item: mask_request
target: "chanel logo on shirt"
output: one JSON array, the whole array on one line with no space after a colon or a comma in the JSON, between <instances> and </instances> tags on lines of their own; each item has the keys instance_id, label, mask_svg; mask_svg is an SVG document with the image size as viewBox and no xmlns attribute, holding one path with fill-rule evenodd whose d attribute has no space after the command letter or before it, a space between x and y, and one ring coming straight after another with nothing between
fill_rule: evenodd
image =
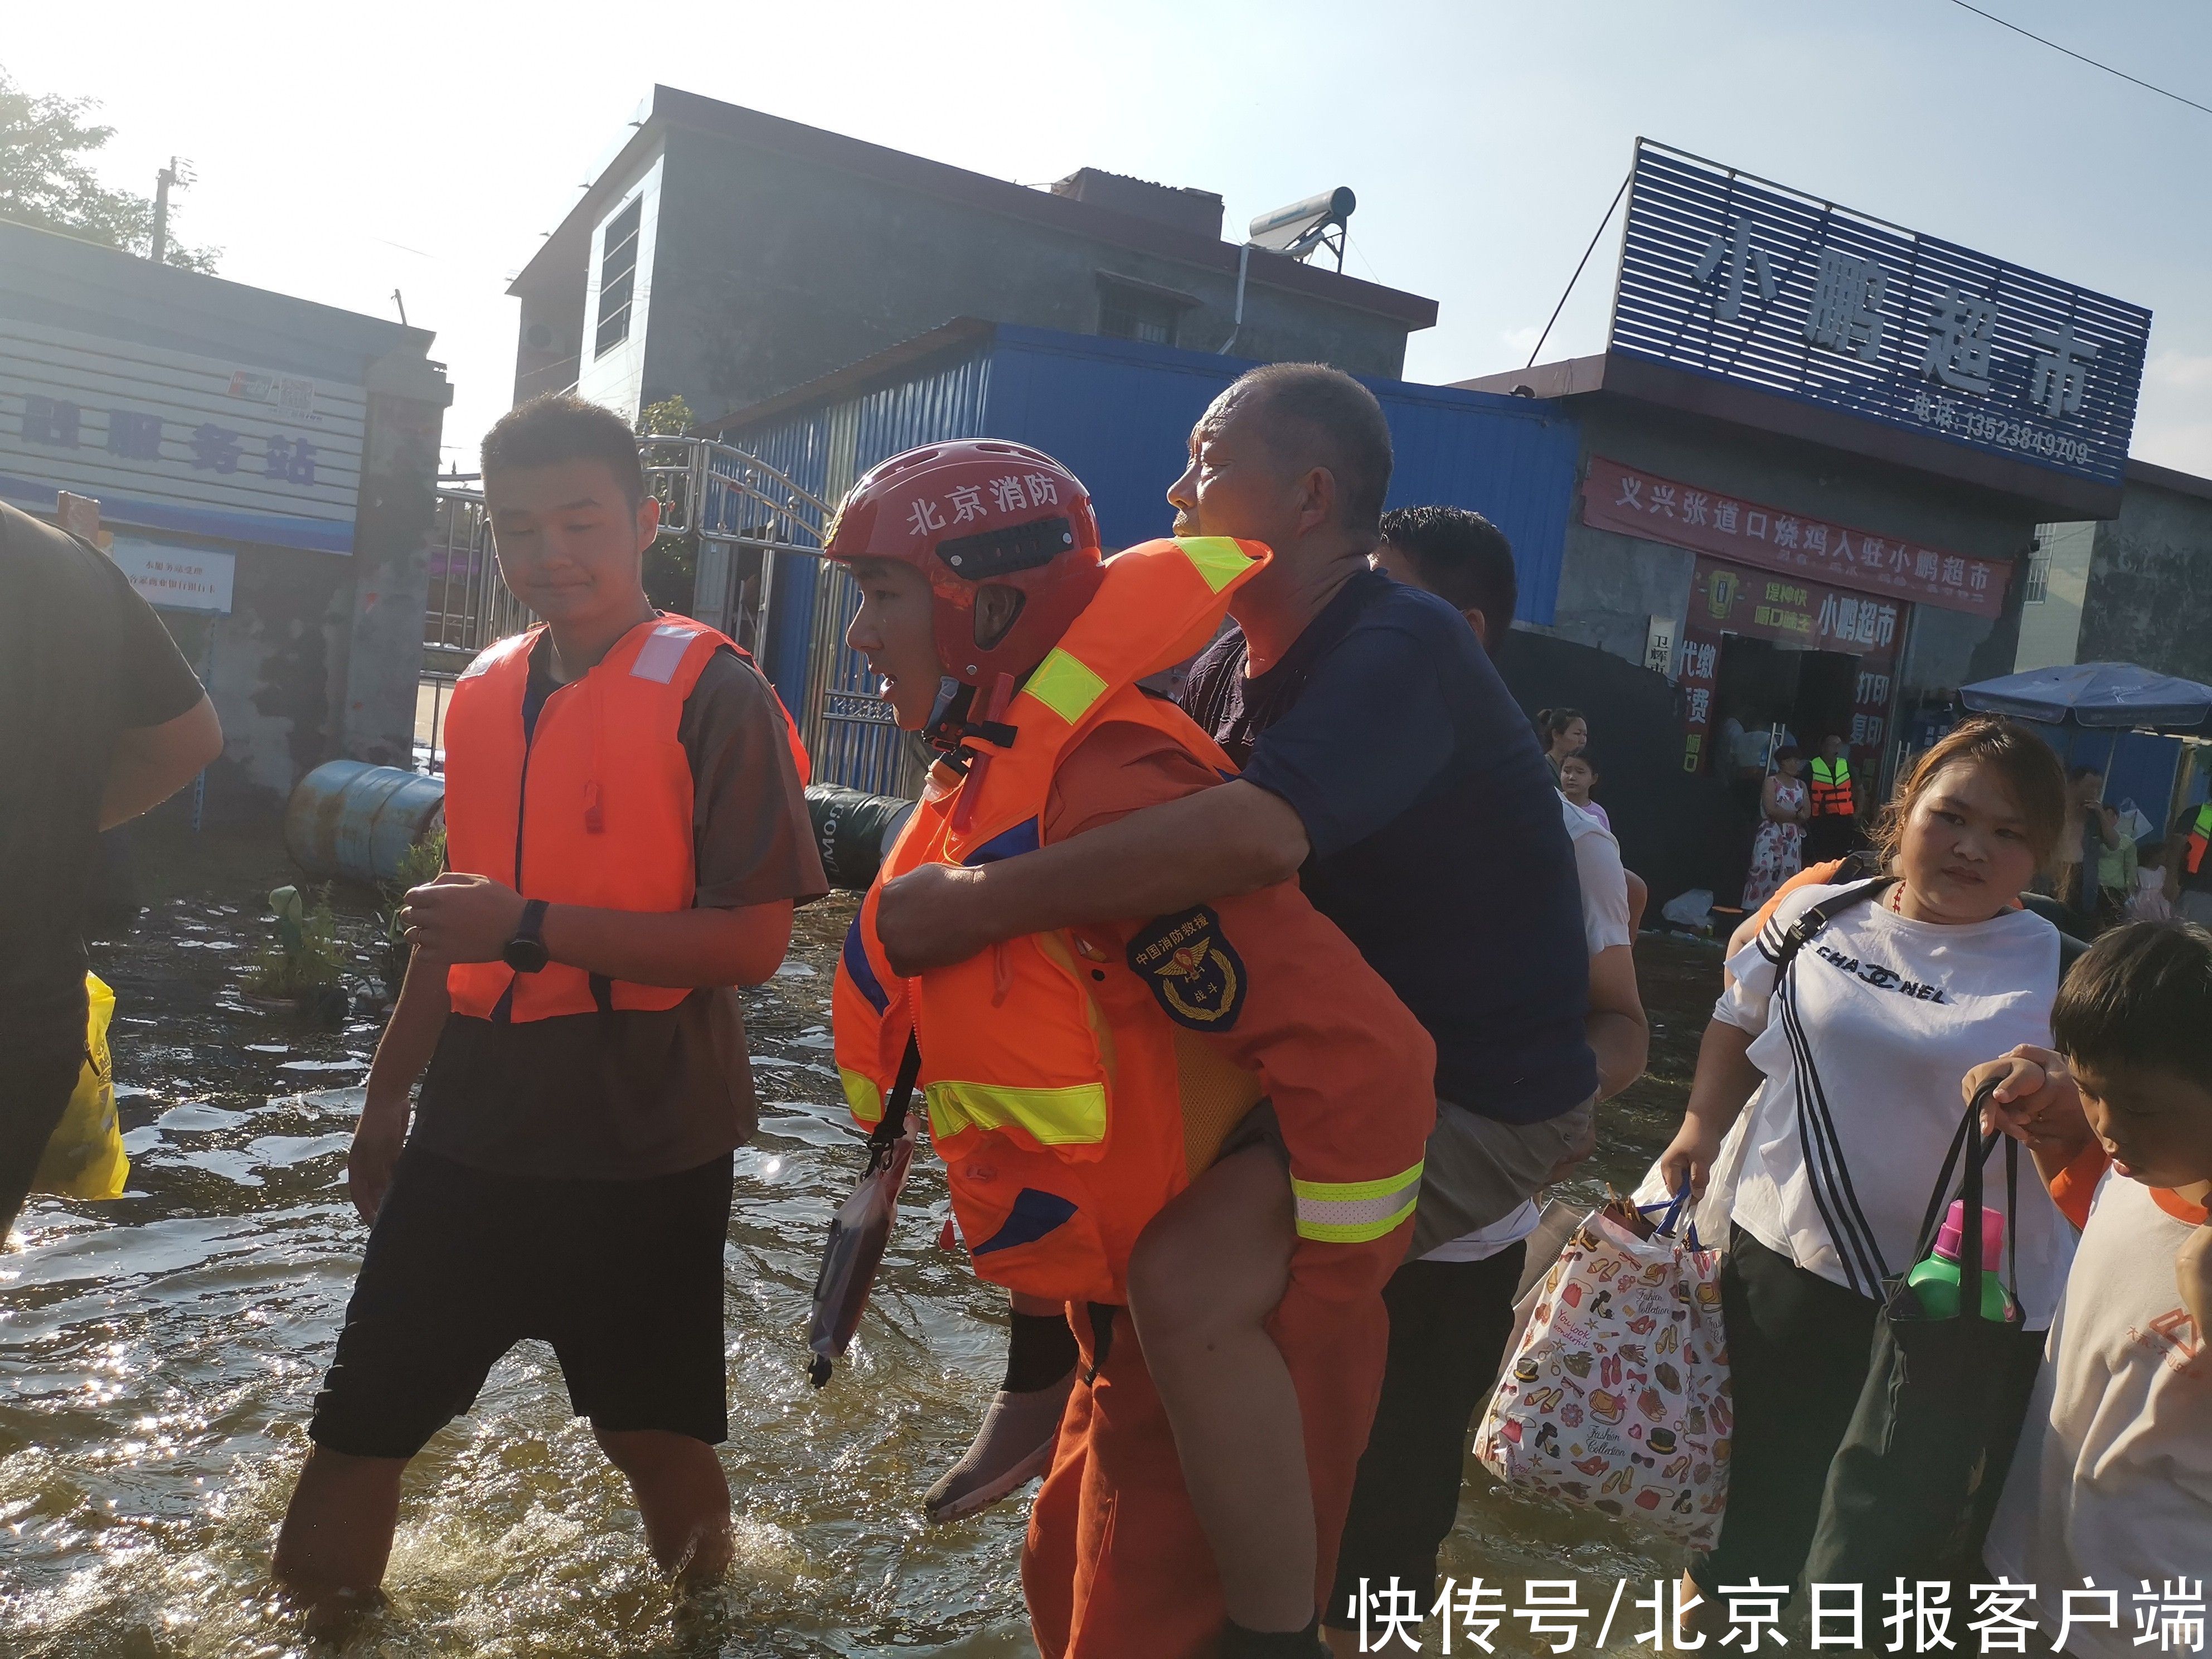
<instances>
[{"instance_id":1,"label":"chanel logo on shirt","mask_svg":"<svg viewBox=\"0 0 2212 1659\"><path fill-rule=\"evenodd\" d=\"M1905 978L1892 969L1845 955L1832 947L1816 944L1812 947L1816 956L1876 988L1892 991L1923 1001L1942 1003L1947 1000L1940 988Z\"/></svg>"}]
</instances>

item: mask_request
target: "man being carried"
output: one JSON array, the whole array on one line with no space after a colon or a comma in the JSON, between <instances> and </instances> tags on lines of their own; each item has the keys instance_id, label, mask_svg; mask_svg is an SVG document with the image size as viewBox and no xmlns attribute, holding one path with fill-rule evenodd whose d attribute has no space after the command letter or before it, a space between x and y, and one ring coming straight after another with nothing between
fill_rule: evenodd
<instances>
[{"instance_id":1,"label":"man being carried","mask_svg":"<svg viewBox=\"0 0 2212 1659\"><path fill-rule=\"evenodd\" d=\"M414 955L373 1066L348 1168L352 1198L372 1231L271 1567L276 1579L310 1598L374 1592L389 1558L405 1463L452 1418L468 1410L494 1363L525 1336L550 1342L577 1413L630 1483L656 1562L695 1581L718 1577L729 1559L729 1492L714 1447L726 1437L722 1270L736 1148L757 1117L734 986L764 981L785 954L794 904L827 890L803 805L803 755L773 690L730 641L699 623L654 611L641 585L641 558L659 527L629 428L611 411L558 394L514 409L485 438L482 470L503 580L543 624L486 648L456 684L447 731L448 872L408 894L401 915ZM424 1078L410 1131L409 1092Z\"/></svg>"},{"instance_id":2,"label":"man being carried","mask_svg":"<svg viewBox=\"0 0 2212 1659\"><path fill-rule=\"evenodd\" d=\"M908 979L896 974L877 938L880 884L856 918L835 983L836 1060L856 1117L872 1127L896 1122L916 1082L977 1273L1026 1297L1063 1304L1081 1347L1080 1372L1032 1520L1023 1571L1035 1635L1047 1659L1319 1655L1315 1617L1378 1387L1386 1334L1381 1286L1403 1253L1433 1109L1431 1043L1346 939L1285 880L1251 893L1011 938ZM1137 685L1208 640L1233 592L1265 567L1266 550L1220 538L1148 544L1103 564L1083 486L1048 457L1009 444L938 444L887 460L860 482L838 513L825 552L851 567L863 599L847 639L871 659L902 727L925 730L946 751L879 879L917 869L1022 864L1135 810L1217 789L1228 760L1183 714Z\"/></svg>"},{"instance_id":3,"label":"man being carried","mask_svg":"<svg viewBox=\"0 0 2212 1659\"><path fill-rule=\"evenodd\" d=\"M1574 858L1554 785L1528 722L1455 607L1368 568L1391 468L1389 431L1374 397L1348 376L1318 365L1273 365L1250 371L1217 398L1191 434L1188 467L1169 491L1179 534L1235 536L1271 547L1274 557L1230 599L1237 623L1194 666L1182 701L1243 770L1242 779L1151 808L1035 857L972 866L924 866L884 888L877 920L892 963L905 971L974 957L997 940L1119 916L1161 915L1301 874L1306 896L1343 931L1435 1040L1437 1111L1411 1249L1415 1256L1509 1218L1589 1136L1598 1071L1584 1035L1589 975ZM1510 1279L1453 1275L1455 1302L1425 1316L1476 1327L1510 1306Z\"/></svg>"}]
</instances>

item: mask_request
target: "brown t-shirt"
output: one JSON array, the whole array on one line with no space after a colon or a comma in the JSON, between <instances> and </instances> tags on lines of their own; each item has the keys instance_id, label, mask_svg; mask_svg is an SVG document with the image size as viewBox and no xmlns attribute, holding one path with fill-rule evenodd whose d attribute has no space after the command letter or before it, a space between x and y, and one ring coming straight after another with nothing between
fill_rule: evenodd
<instances>
[{"instance_id":1,"label":"brown t-shirt","mask_svg":"<svg viewBox=\"0 0 2212 1659\"><path fill-rule=\"evenodd\" d=\"M410 1141L477 1168L541 1178L641 1179L688 1170L726 1153L750 1137L757 1115L737 990L703 987L670 1011L616 1010L507 1024L451 1015L420 1090ZM694 775L695 907L733 908L788 899L804 902L828 891L780 710L764 678L726 649L711 659L686 701L678 730ZM532 665L532 691L551 688L543 643Z\"/></svg>"}]
</instances>

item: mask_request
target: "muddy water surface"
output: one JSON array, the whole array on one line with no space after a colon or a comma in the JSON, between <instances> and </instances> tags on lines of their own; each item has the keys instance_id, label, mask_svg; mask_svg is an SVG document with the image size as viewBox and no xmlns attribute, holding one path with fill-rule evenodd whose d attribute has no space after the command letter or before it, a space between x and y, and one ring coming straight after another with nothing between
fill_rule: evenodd
<instances>
[{"instance_id":1,"label":"muddy water surface","mask_svg":"<svg viewBox=\"0 0 2212 1659\"><path fill-rule=\"evenodd\" d=\"M292 876L266 842L149 839L139 853L149 913L134 934L96 948L95 966L118 992L113 1055L133 1171L125 1199L100 1205L34 1201L0 1267L0 1655L273 1655L303 1650L304 1635L267 1593L265 1559L365 1237L343 1192L343 1159L377 1024L366 898L345 925L361 947L361 1015L328 1032L241 996L245 967L264 934L260 894ZM804 911L791 960L747 1005L764 1110L758 1138L741 1152L726 1273L732 1440L723 1450L738 1511L738 1561L726 1591L682 1606L650 1571L628 1493L567 1407L550 1351L526 1344L496 1368L471 1415L448 1427L410 1470L387 1608L349 1635L343 1650L365 1655L700 1654L1000 1656L1030 1654L1016 1572L1023 1505L939 1530L920 1522L919 1495L966 1443L1003 1358L1003 1302L934 1242L944 1187L925 1156L851 1363L818 1395L804 1380L803 1328L823 1224L860 1163L829 1060L829 978L851 901L836 897ZM1577 1575L1595 1588L1666 1571L1672 1559L1605 1523L1500 1494L1474 1465L1444 1571L1507 1582ZM1605 1179L1632 1182L1674 1125L1717 971L1716 951L1647 939L1640 952L1658 1030L1653 1075L1608 1110L1589 1195Z\"/></svg>"}]
</instances>

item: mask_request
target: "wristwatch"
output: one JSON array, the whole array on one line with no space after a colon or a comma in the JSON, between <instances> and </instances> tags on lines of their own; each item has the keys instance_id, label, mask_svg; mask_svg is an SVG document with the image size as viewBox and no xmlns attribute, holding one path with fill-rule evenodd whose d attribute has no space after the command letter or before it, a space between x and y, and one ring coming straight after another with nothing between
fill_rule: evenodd
<instances>
[{"instance_id":1,"label":"wristwatch","mask_svg":"<svg viewBox=\"0 0 2212 1659\"><path fill-rule=\"evenodd\" d=\"M541 938L542 925L548 908L548 901L534 899L526 901L514 935L506 943L501 953L501 961L519 973L536 973L547 966L550 957Z\"/></svg>"}]
</instances>

